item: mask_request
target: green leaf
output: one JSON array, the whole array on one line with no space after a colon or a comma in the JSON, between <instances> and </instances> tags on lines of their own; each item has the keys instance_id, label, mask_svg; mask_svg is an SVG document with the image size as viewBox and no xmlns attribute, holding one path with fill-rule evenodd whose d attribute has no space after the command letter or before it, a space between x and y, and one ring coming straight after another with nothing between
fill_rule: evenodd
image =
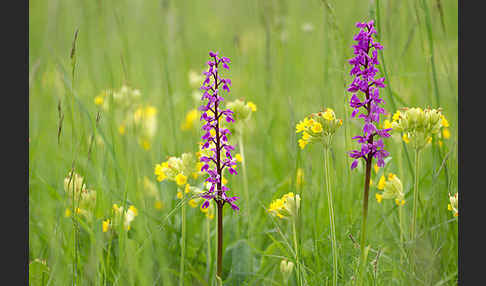
<instances>
[{"instance_id":1,"label":"green leaf","mask_svg":"<svg viewBox=\"0 0 486 286\"><path fill-rule=\"evenodd\" d=\"M48 280L49 280L49 270L50 270L46 262L39 259L35 259L29 263L29 285L33 286L40 285L46 285Z\"/></svg>"}]
</instances>

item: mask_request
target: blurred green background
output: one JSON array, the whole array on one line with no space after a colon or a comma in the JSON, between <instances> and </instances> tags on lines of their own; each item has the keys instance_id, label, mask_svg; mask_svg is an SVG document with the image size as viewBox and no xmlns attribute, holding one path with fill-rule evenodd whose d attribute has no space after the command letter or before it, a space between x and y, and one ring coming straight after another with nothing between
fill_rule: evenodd
<instances>
[{"instance_id":1,"label":"blurred green background","mask_svg":"<svg viewBox=\"0 0 486 286\"><path fill-rule=\"evenodd\" d=\"M424 0L402 1L256 1L168 1L52 1L29 1L29 260L44 259L49 269L30 274L42 285L70 285L74 279L81 285L177 285L180 257L180 218L175 184L155 181L154 167L172 155L197 151L201 133L197 127L181 131L187 112L200 105L194 98L189 76L191 70L199 73L204 68L210 49L232 59L231 70L224 73L234 83L225 100L244 99L257 105L243 136L250 200L238 215L225 207L224 254L224 285L285 285L280 270L281 258L293 259L280 230L289 241L291 235L289 223L271 217L265 209L271 201L289 192L300 193L302 200L299 239L308 285L328 285L333 274L324 177L322 148L310 145L303 150L298 147L295 124L309 114L331 106L343 123L334 140L331 157L331 182L334 194L339 258L339 285L351 285L359 254L349 235L358 240L361 223L363 168L352 171L347 153L358 145L349 138L359 133L361 122L350 118L348 85L352 82L348 61L353 55L353 35L357 33L356 22L375 19L380 43L384 46L378 67L388 86L380 92L386 101L385 108L392 115L398 108L415 106L441 108L449 122L451 136L440 146L434 144L423 152L420 181L419 242L418 273L408 273L408 260L400 260L398 217L395 205L389 201L378 204L374 198L376 187L371 189L367 240L371 246L370 262L381 252L376 264L370 264L368 285L457 285L457 220L447 208L449 196L457 191L458 38L458 1ZM136 129L120 135L118 115L95 104L95 97L107 89L118 90L124 85L139 89L142 103L156 106L157 129L148 151L137 142ZM214 285L215 219L211 220L210 244L212 256L207 257L206 217L196 208L188 208L188 216L185 285ZM93 219L80 227L79 239L74 240L73 220L64 213L69 204L62 182L72 166L97 193ZM410 191L413 186L413 151L400 141L389 138L385 143L392 156L385 169L371 175L375 185L383 173L394 172L402 180L407 201L405 208L407 226L412 209ZM110 215L112 204L127 204L136 205L139 212L130 230L112 241L102 231L102 222ZM145 176L155 185L163 207L158 210L142 184ZM241 172L228 180L232 193L242 196L244 180ZM76 62L73 81L70 55L76 28L78 32L75 53ZM297 168L303 169L304 181L300 189L295 188ZM288 285L297 285L293 273Z\"/></svg>"}]
</instances>

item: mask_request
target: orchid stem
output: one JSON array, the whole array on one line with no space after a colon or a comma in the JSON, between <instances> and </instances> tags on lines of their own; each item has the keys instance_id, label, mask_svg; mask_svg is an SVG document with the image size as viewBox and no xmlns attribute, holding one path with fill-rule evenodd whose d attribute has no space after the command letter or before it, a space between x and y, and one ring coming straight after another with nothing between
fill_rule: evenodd
<instances>
[{"instance_id":1,"label":"orchid stem","mask_svg":"<svg viewBox=\"0 0 486 286\"><path fill-rule=\"evenodd\" d=\"M223 204L218 202L217 204L218 212L218 230L217 237L218 235L217 252L217 279L223 280L222 279L222 258L223 238L223 234L222 236L223 230L223 222L222 218L223 214Z\"/></svg>"},{"instance_id":2,"label":"orchid stem","mask_svg":"<svg viewBox=\"0 0 486 286\"><path fill-rule=\"evenodd\" d=\"M365 271L365 266L366 262L365 259L366 229L368 209L368 201L369 193L370 177L372 161L372 157L369 155L366 161L366 166L365 183L363 197L363 220L362 222L360 246L361 250L361 257L359 267L359 281L358 285L363 285L363 275Z\"/></svg>"}]
</instances>

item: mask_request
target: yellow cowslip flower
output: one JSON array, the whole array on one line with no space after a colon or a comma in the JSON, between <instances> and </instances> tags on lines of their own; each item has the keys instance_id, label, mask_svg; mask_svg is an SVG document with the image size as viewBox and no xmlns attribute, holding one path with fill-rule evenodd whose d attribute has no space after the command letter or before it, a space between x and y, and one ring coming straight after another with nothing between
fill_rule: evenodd
<instances>
[{"instance_id":1,"label":"yellow cowslip flower","mask_svg":"<svg viewBox=\"0 0 486 286\"><path fill-rule=\"evenodd\" d=\"M99 95L95 97L94 101L95 105L103 105L104 101L104 98L100 95Z\"/></svg>"},{"instance_id":2,"label":"yellow cowslip flower","mask_svg":"<svg viewBox=\"0 0 486 286\"><path fill-rule=\"evenodd\" d=\"M383 195L377 193L376 192L375 197L378 203L381 203L383 199Z\"/></svg>"},{"instance_id":3,"label":"yellow cowslip flower","mask_svg":"<svg viewBox=\"0 0 486 286\"><path fill-rule=\"evenodd\" d=\"M426 141L428 145L429 144L432 142L432 137L428 137Z\"/></svg>"},{"instance_id":4,"label":"yellow cowslip flower","mask_svg":"<svg viewBox=\"0 0 486 286\"><path fill-rule=\"evenodd\" d=\"M331 108L327 108L325 112L323 113L322 117L327 120L330 121L335 119L335 115L333 110Z\"/></svg>"},{"instance_id":5,"label":"yellow cowslip flower","mask_svg":"<svg viewBox=\"0 0 486 286\"><path fill-rule=\"evenodd\" d=\"M308 143L308 142L302 139L299 139L298 142L300 148L303 149L304 149L304 148Z\"/></svg>"},{"instance_id":6,"label":"yellow cowslip flower","mask_svg":"<svg viewBox=\"0 0 486 286\"><path fill-rule=\"evenodd\" d=\"M268 212L273 213L273 214L280 218L281 218L285 217L278 211L283 208L283 200L281 199L275 199L269 206Z\"/></svg>"},{"instance_id":7,"label":"yellow cowslip flower","mask_svg":"<svg viewBox=\"0 0 486 286\"><path fill-rule=\"evenodd\" d=\"M324 111L310 114L296 124L296 133L302 132L302 137L298 141L299 146L302 150L309 143L322 143L326 148L331 144L333 136L337 130L342 124L342 120L335 117L334 111L330 108L328 108Z\"/></svg>"},{"instance_id":8,"label":"yellow cowslip flower","mask_svg":"<svg viewBox=\"0 0 486 286\"><path fill-rule=\"evenodd\" d=\"M71 210L68 208L66 208L65 211L65 217L70 217L71 215Z\"/></svg>"},{"instance_id":9,"label":"yellow cowslip flower","mask_svg":"<svg viewBox=\"0 0 486 286\"><path fill-rule=\"evenodd\" d=\"M162 201L158 200L157 199L154 203L154 207L159 210L162 209L163 206Z\"/></svg>"},{"instance_id":10,"label":"yellow cowslip flower","mask_svg":"<svg viewBox=\"0 0 486 286\"><path fill-rule=\"evenodd\" d=\"M374 169L375 173L378 173L379 169L379 167L375 162Z\"/></svg>"},{"instance_id":11,"label":"yellow cowslip flower","mask_svg":"<svg viewBox=\"0 0 486 286\"><path fill-rule=\"evenodd\" d=\"M168 168L168 164L169 163L165 162L161 164L156 164L154 173L157 175L157 181L161 182L162 181L167 178L166 174L164 173L163 168Z\"/></svg>"},{"instance_id":12,"label":"yellow cowslip flower","mask_svg":"<svg viewBox=\"0 0 486 286\"><path fill-rule=\"evenodd\" d=\"M444 128L442 131L442 135L444 139L449 139L451 135L451 134L448 128Z\"/></svg>"},{"instance_id":13,"label":"yellow cowslip flower","mask_svg":"<svg viewBox=\"0 0 486 286\"><path fill-rule=\"evenodd\" d=\"M190 192L190 185L188 184L185 185L185 190L184 191L186 194Z\"/></svg>"},{"instance_id":14,"label":"yellow cowslip flower","mask_svg":"<svg viewBox=\"0 0 486 286\"><path fill-rule=\"evenodd\" d=\"M408 136L406 136L408 135L404 133L402 137L403 141L408 144L410 141Z\"/></svg>"},{"instance_id":15,"label":"yellow cowslip flower","mask_svg":"<svg viewBox=\"0 0 486 286\"><path fill-rule=\"evenodd\" d=\"M401 114L399 110L398 110L393 114L392 119L392 121L398 121L400 117Z\"/></svg>"},{"instance_id":16,"label":"yellow cowslip flower","mask_svg":"<svg viewBox=\"0 0 486 286\"><path fill-rule=\"evenodd\" d=\"M108 219L103 221L102 222L102 231L105 232L109 231L110 227L110 219Z\"/></svg>"},{"instance_id":17,"label":"yellow cowslip flower","mask_svg":"<svg viewBox=\"0 0 486 286\"><path fill-rule=\"evenodd\" d=\"M123 207L119 207L117 204L113 204L112 209L113 207L113 209L116 213L120 213L122 211Z\"/></svg>"},{"instance_id":18,"label":"yellow cowslip flower","mask_svg":"<svg viewBox=\"0 0 486 286\"><path fill-rule=\"evenodd\" d=\"M323 129L321 124L317 122L315 122L314 125L313 124L311 128L312 132L317 133L323 132L322 131Z\"/></svg>"},{"instance_id":19,"label":"yellow cowslip flower","mask_svg":"<svg viewBox=\"0 0 486 286\"><path fill-rule=\"evenodd\" d=\"M300 121L296 126L296 133L298 133L306 130L307 129L307 125L305 121L303 122L304 121Z\"/></svg>"},{"instance_id":20,"label":"yellow cowslip flower","mask_svg":"<svg viewBox=\"0 0 486 286\"><path fill-rule=\"evenodd\" d=\"M309 133L305 131L304 132L302 136L302 139L308 141L310 138L311 137Z\"/></svg>"},{"instance_id":21,"label":"yellow cowslip flower","mask_svg":"<svg viewBox=\"0 0 486 286\"><path fill-rule=\"evenodd\" d=\"M395 201L395 203L399 206L401 206L405 204L405 200L404 199L400 199L396 198Z\"/></svg>"},{"instance_id":22,"label":"yellow cowslip flower","mask_svg":"<svg viewBox=\"0 0 486 286\"><path fill-rule=\"evenodd\" d=\"M122 135L124 135L126 132L126 128L124 124L121 124L118 129L119 133Z\"/></svg>"},{"instance_id":23,"label":"yellow cowslip flower","mask_svg":"<svg viewBox=\"0 0 486 286\"><path fill-rule=\"evenodd\" d=\"M375 194L376 199L379 204L384 199L394 199L395 203L399 206L401 206L405 203L403 191L403 186L401 182L397 176L390 172L387 176L388 180L385 179L385 175L380 178L380 183L384 183L380 186L384 191L380 193Z\"/></svg>"},{"instance_id":24,"label":"yellow cowslip flower","mask_svg":"<svg viewBox=\"0 0 486 286\"><path fill-rule=\"evenodd\" d=\"M369 183L370 187L373 183L373 180L371 178Z\"/></svg>"},{"instance_id":25,"label":"yellow cowslip flower","mask_svg":"<svg viewBox=\"0 0 486 286\"><path fill-rule=\"evenodd\" d=\"M438 140L437 144L438 144L440 148L441 146L442 148L443 144L442 140Z\"/></svg>"},{"instance_id":26,"label":"yellow cowslip flower","mask_svg":"<svg viewBox=\"0 0 486 286\"><path fill-rule=\"evenodd\" d=\"M222 180L222 184L225 185L229 182L228 181L223 175Z\"/></svg>"},{"instance_id":27,"label":"yellow cowslip flower","mask_svg":"<svg viewBox=\"0 0 486 286\"><path fill-rule=\"evenodd\" d=\"M183 197L183 193L180 191L177 192L177 197L178 199L182 199Z\"/></svg>"},{"instance_id":28,"label":"yellow cowslip flower","mask_svg":"<svg viewBox=\"0 0 486 286\"><path fill-rule=\"evenodd\" d=\"M427 108L424 110L418 107L413 108L406 108L400 115L397 121L392 122L393 130L404 134L402 137L405 143L409 144L413 149L419 150L431 144L429 137L440 132L441 130L441 114L440 109L433 109Z\"/></svg>"},{"instance_id":29,"label":"yellow cowslip flower","mask_svg":"<svg viewBox=\"0 0 486 286\"><path fill-rule=\"evenodd\" d=\"M446 127L446 128L450 126L448 121L443 114L442 116L441 114L441 123L442 127Z\"/></svg>"},{"instance_id":30,"label":"yellow cowslip flower","mask_svg":"<svg viewBox=\"0 0 486 286\"><path fill-rule=\"evenodd\" d=\"M195 208L197 207L197 203L194 199L190 199L188 203L190 207Z\"/></svg>"},{"instance_id":31,"label":"yellow cowslip flower","mask_svg":"<svg viewBox=\"0 0 486 286\"><path fill-rule=\"evenodd\" d=\"M386 182L385 176L382 175L379 180L377 187L379 190L383 190L385 186L385 182Z\"/></svg>"},{"instance_id":32,"label":"yellow cowslip flower","mask_svg":"<svg viewBox=\"0 0 486 286\"><path fill-rule=\"evenodd\" d=\"M253 112L257 111L257 107L256 106L253 102L249 101L248 100L247 105L251 110Z\"/></svg>"},{"instance_id":33,"label":"yellow cowslip flower","mask_svg":"<svg viewBox=\"0 0 486 286\"><path fill-rule=\"evenodd\" d=\"M387 119L388 120L384 120L384 129L387 129L392 128L392 123Z\"/></svg>"},{"instance_id":34,"label":"yellow cowslip flower","mask_svg":"<svg viewBox=\"0 0 486 286\"><path fill-rule=\"evenodd\" d=\"M138 210L135 206L131 205L129 208L129 210L131 210L134 214L134 216L137 216L138 214Z\"/></svg>"},{"instance_id":35,"label":"yellow cowslip flower","mask_svg":"<svg viewBox=\"0 0 486 286\"><path fill-rule=\"evenodd\" d=\"M238 153L235 155L235 159L238 161L236 162L242 162L243 160L243 159L240 153Z\"/></svg>"},{"instance_id":36,"label":"yellow cowslip flower","mask_svg":"<svg viewBox=\"0 0 486 286\"><path fill-rule=\"evenodd\" d=\"M297 215L298 211L300 207L300 197L297 193L295 196L293 192L290 192L286 194L270 203L268 210L271 214L276 216L280 218L285 218L291 216Z\"/></svg>"},{"instance_id":37,"label":"yellow cowslip flower","mask_svg":"<svg viewBox=\"0 0 486 286\"><path fill-rule=\"evenodd\" d=\"M192 109L186 114L184 123L181 124L180 129L184 131L192 129L198 117L198 110L196 109Z\"/></svg>"}]
</instances>

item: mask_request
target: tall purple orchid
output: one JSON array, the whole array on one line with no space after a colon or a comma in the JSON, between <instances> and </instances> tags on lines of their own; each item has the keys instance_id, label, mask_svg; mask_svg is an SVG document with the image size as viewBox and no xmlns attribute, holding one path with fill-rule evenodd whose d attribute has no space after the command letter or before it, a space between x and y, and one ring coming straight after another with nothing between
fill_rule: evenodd
<instances>
[{"instance_id":1,"label":"tall purple orchid","mask_svg":"<svg viewBox=\"0 0 486 286\"><path fill-rule=\"evenodd\" d=\"M203 112L200 119L206 122L202 128L206 133L201 137L204 141L202 149L210 149L210 156L201 156L200 160L203 164L201 171L205 171L209 176L206 180L210 185L209 191L200 196L205 199L202 208L206 208L210 205L210 200L214 199L217 205L218 211L218 246L217 269L217 276L221 279L222 269L222 211L225 203L230 203L232 210L239 210L238 206L233 203L240 197L228 197L226 193L229 189L222 182L224 170L227 169L229 173L233 175L237 174L235 169L236 159L232 157L231 152L235 148L229 144L227 136L231 134L229 130L221 127L220 122L223 118L229 123L234 122L231 109L221 109L221 103L224 99L221 95L222 91L230 92L231 80L221 77L219 68L221 66L225 69L229 70L230 59L226 57L219 57L217 52L215 53L211 51L209 55L212 59L207 62L209 67L207 72L202 73L206 76L201 88L204 92L202 96L201 100L207 100L207 104L201 106L199 110Z\"/></svg>"},{"instance_id":2,"label":"tall purple orchid","mask_svg":"<svg viewBox=\"0 0 486 286\"><path fill-rule=\"evenodd\" d=\"M361 144L360 150L353 150L349 152L349 156L354 159L351 165L351 169L356 168L360 159L363 158L366 164L365 179L363 198L363 217L361 233L361 255L358 285L362 285L365 260L366 222L367 218L370 177L371 169L373 158L377 158L377 165L382 168L385 164L384 159L390 154L384 148L382 137L385 138L390 137L389 131L392 129L378 129L377 126L380 120L380 114L385 114L385 109L379 105L384 104L384 100L380 98L380 88L385 87L385 77L375 78L379 70L375 67L379 64L378 57L378 50L382 50L384 47L373 39L373 34L377 34L374 25L374 21L372 20L367 23L358 22L355 27L360 28L359 33L354 36L354 40L358 42L353 46L355 57L348 61L353 67L349 74L355 77L347 90L353 94L350 100L350 105L353 109L351 116L363 119L364 123L362 131L362 135L351 137L356 140ZM365 98L360 98L357 94L359 92L363 93Z\"/></svg>"},{"instance_id":3,"label":"tall purple orchid","mask_svg":"<svg viewBox=\"0 0 486 286\"><path fill-rule=\"evenodd\" d=\"M364 122L363 129L363 135L354 137L361 145L360 150L354 150L349 153L349 156L355 159L351 166L351 170L356 167L360 158L362 158L367 162L376 157L379 168L385 165L384 159L390 154L384 149L383 139L376 140L375 137L390 137L389 131L392 129L378 129L376 125L380 120L380 114L385 114L385 109L379 106L379 104L384 104L384 100L380 98L379 89L385 87L385 77L374 78L379 70L374 66L379 65L378 56L378 50L384 49L380 43L374 41L372 37L376 32L373 19L367 23L361 23L359 22L355 25L361 30L353 39L359 43L353 46L355 57L348 61L353 67L350 72L354 79L347 91L354 93L351 98L350 105L353 108L352 117L362 118ZM360 99L357 94L358 91L364 94L364 98Z\"/></svg>"}]
</instances>

